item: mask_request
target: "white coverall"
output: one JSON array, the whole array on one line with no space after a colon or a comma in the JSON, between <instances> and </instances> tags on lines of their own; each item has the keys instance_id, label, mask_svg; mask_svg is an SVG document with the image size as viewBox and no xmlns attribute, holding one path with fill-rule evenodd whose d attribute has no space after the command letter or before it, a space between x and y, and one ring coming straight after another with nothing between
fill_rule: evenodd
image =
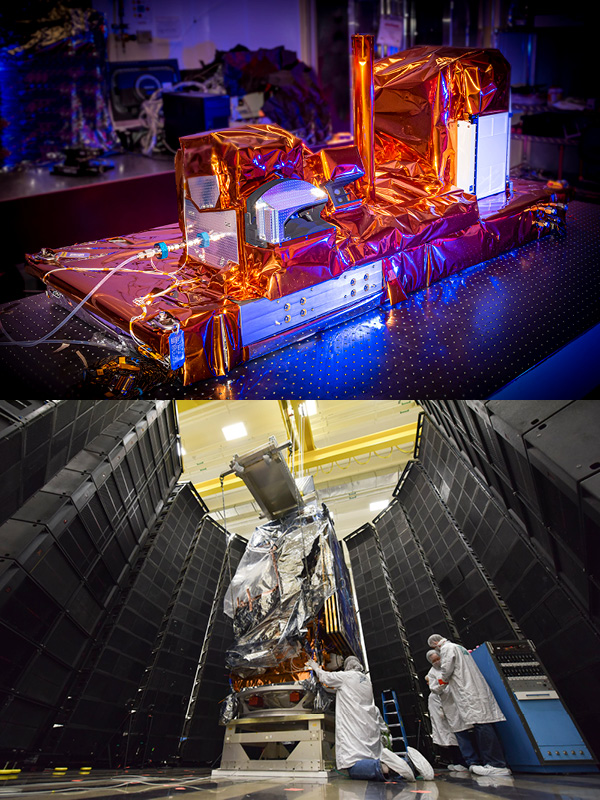
<instances>
[{"instance_id":1,"label":"white coverall","mask_svg":"<svg viewBox=\"0 0 600 800\"><path fill-rule=\"evenodd\" d=\"M383 748L379 721L380 715L374 701L371 681L365 674L357 670L329 672L317 666L312 666L314 671L322 683L336 691L335 735L336 755L336 764L338 769L346 769L363 759L371 759L380 760Z\"/></svg>"},{"instance_id":2,"label":"white coverall","mask_svg":"<svg viewBox=\"0 0 600 800\"><path fill-rule=\"evenodd\" d=\"M448 692L460 711L460 716L468 728L473 725L500 722L506 720L504 716L484 678L471 655L462 646L444 639L439 644L441 679L448 683ZM451 726L454 731L465 729Z\"/></svg>"},{"instance_id":3,"label":"white coverall","mask_svg":"<svg viewBox=\"0 0 600 800\"><path fill-rule=\"evenodd\" d=\"M438 684L442 672L433 665L427 674L426 679L430 690L428 698L428 707L432 728L432 739L434 743L442 747L457 746L458 743L453 731L466 730L469 726L462 720L452 697L448 691L448 687Z\"/></svg>"},{"instance_id":4,"label":"white coverall","mask_svg":"<svg viewBox=\"0 0 600 800\"><path fill-rule=\"evenodd\" d=\"M374 701L371 681L362 671L347 668L343 671L329 672L320 668L313 660L306 663L326 687L336 690L335 734L336 762L337 769L347 769L364 759L377 760L396 772L405 779L414 780L414 775L409 765L397 754L384 747L381 738L381 715ZM429 779L433 778L433 771L428 763L418 752L414 751L419 760L419 768Z\"/></svg>"}]
</instances>

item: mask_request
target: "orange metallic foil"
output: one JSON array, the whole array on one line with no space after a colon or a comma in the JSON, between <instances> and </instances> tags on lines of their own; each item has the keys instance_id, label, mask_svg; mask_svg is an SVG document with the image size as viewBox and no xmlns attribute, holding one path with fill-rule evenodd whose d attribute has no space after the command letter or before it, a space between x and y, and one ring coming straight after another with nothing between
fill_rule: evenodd
<instances>
[{"instance_id":1,"label":"orange metallic foil","mask_svg":"<svg viewBox=\"0 0 600 800\"><path fill-rule=\"evenodd\" d=\"M151 300L144 318L131 323L133 333L164 360L169 356L168 334L152 326L153 319L163 310L178 321L184 333L186 361L179 373L184 384L226 373L251 356L241 340L238 301L260 298L276 299L338 276L349 268L383 258L387 292L382 295L393 303L439 279L551 232L538 224L539 208L566 199L539 185L516 180L511 194L496 196L491 205L456 187L455 123L472 115L509 110L510 71L507 63L498 50L422 46L382 60L374 64L374 131L373 140L375 199L365 200L359 181L348 184L349 203L336 209L329 200L321 216L334 227L299 239L259 247L245 242L244 225L247 197L273 177L302 179L318 186L331 179L368 173L368 135L356 145L331 146L313 153L297 137L275 125L249 126L183 137L175 161L179 203L179 227L175 225L131 235L127 244L104 241L68 247L68 251L86 251L88 259L60 259L60 268L29 256L30 270L71 299L80 301L104 276L90 268L111 268L128 256L159 241L180 242L184 228L182 210L186 176L216 176L220 193L216 208L236 211L240 261L213 268L193 258L173 254L163 261L132 261L129 272L114 275L88 303L88 310L127 333L132 319L140 315L139 297L155 296L173 284L170 294Z\"/></svg>"},{"instance_id":2,"label":"orange metallic foil","mask_svg":"<svg viewBox=\"0 0 600 800\"><path fill-rule=\"evenodd\" d=\"M454 184L456 175L456 157L453 126L456 121L468 119L470 115L508 111L510 94L510 66L499 50L490 49L420 46L378 61L374 67L375 159L378 168L387 174L388 185L395 189L395 180L402 189L406 178L432 195Z\"/></svg>"},{"instance_id":3,"label":"orange metallic foil","mask_svg":"<svg viewBox=\"0 0 600 800\"><path fill-rule=\"evenodd\" d=\"M354 132L354 138L361 156L365 171L365 176L359 181L362 186L364 198L368 201L375 201L374 157L373 148L373 63L374 37L370 35L353 35L352 40L352 49Z\"/></svg>"},{"instance_id":4,"label":"orange metallic foil","mask_svg":"<svg viewBox=\"0 0 600 800\"><path fill-rule=\"evenodd\" d=\"M254 688L262 686L284 683L296 683L310 679L310 670L300 667L301 668L294 667L293 663L286 661L276 667L266 670L260 675L244 677L234 674L231 675L231 681L233 690L238 692L246 688Z\"/></svg>"}]
</instances>

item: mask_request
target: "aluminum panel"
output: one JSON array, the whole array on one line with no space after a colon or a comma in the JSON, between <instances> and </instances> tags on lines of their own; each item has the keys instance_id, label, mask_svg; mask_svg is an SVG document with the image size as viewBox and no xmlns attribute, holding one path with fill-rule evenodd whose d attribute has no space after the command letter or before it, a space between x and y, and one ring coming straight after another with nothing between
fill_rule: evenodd
<instances>
[{"instance_id":1,"label":"aluminum panel","mask_svg":"<svg viewBox=\"0 0 600 800\"><path fill-rule=\"evenodd\" d=\"M186 179L190 195L193 201L198 208L214 208L220 196L220 194L217 176L211 175L209 176L201 176L189 177Z\"/></svg>"},{"instance_id":2,"label":"aluminum panel","mask_svg":"<svg viewBox=\"0 0 600 800\"><path fill-rule=\"evenodd\" d=\"M209 233L210 243L206 248L194 245L189 246L189 252L201 261L211 266L218 267L225 267L228 262L239 263L239 257L236 214L236 210L227 210L211 212L200 212L191 200L187 199L184 202L184 214L186 233L186 240L192 240L203 232Z\"/></svg>"},{"instance_id":3,"label":"aluminum panel","mask_svg":"<svg viewBox=\"0 0 600 800\"><path fill-rule=\"evenodd\" d=\"M334 310L324 315L300 325L249 345L248 350L250 359L254 359L307 338L314 334L339 324L343 324L381 305L382 299L382 294L378 293L349 306Z\"/></svg>"},{"instance_id":4,"label":"aluminum panel","mask_svg":"<svg viewBox=\"0 0 600 800\"><path fill-rule=\"evenodd\" d=\"M476 198L483 198L505 191L506 183L510 129L508 112L479 116L477 126L476 177Z\"/></svg>"},{"instance_id":5,"label":"aluminum panel","mask_svg":"<svg viewBox=\"0 0 600 800\"><path fill-rule=\"evenodd\" d=\"M271 301L263 299L240 303L240 322L243 346L247 346L274 335L284 333L330 312L352 306L380 293L383 288L382 260L352 268L338 277Z\"/></svg>"},{"instance_id":6,"label":"aluminum panel","mask_svg":"<svg viewBox=\"0 0 600 800\"><path fill-rule=\"evenodd\" d=\"M240 456L236 455L232 461L231 466L235 473L244 483L257 502L264 515L271 519L278 518L293 509L304 505L300 491L273 438L267 445Z\"/></svg>"},{"instance_id":7,"label":"aluminum panel","mask_svg":"<svg viewBox=\"0 0 600 800\"><path fill-rule=\"evenodd\" d=\"M264 193L256 203L256 217L258 233L260 238L272 243L281 243L284 238L284 225L288 218L296 211L313 206L328 199L328 195L321 189L305 181L292 179L284 181L273 186Z\"/></svg>"},{"instance_id":8,"label":"aluminum panel","mask_svg":"<svg viewBox=\"0 0 600 800\"><path fill-rule=\"evenodd\" d=\"M456 123L457 149L456 160L456 184L459 188L471 193L475 193L475 161L476 139L476 126L470 122L462 120Z\"/></svg>"}]
</instances>

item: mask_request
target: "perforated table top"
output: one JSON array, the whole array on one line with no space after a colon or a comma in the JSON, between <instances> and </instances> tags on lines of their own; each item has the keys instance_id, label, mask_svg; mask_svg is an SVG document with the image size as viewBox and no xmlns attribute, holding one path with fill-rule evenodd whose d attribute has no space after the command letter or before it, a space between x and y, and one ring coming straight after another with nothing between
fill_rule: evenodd
<instances>
[{"instance_id":1,"label":"perforated table top","mask_svg":"<svg viewBox=\"0 0 600 800\"><path fill-rule=\"evenodd\" d=\"M149 396L201 398L302 398L487 397L600 322L600 277L598 243L600 236L600 206L575 201L568 208L566 239L546 238L460 272L408 297L407 301L391 308L385 306L293 345L241 365L225 377L203 381L188 387L174 384L155 388ZM3 396L54 397L78 397L84 366L114 352L99 346L42 344L31 348L0 346L0 363L3 375ZM14 338L38 339L64 318L65 311L55 308L44 294L5 305L0 320ZM95 331L87 323L73 319L59 332L62 339L90 340ZM597 352L591 352L585 369L599 369ZM569 386L557 382L557 396L569 397ZM96 396L104 396L98 387Z\"/></svg>"}]
</instances>

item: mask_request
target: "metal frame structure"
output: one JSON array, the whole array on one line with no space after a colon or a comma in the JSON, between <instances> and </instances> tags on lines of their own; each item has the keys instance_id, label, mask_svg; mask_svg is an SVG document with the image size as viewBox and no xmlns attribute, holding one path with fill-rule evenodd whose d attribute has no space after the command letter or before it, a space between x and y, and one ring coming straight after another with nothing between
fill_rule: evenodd
<instances>
[{"instance_id":1,"label":"metal frame structure","mask_svg":"<svg viewBox=\"0 0 600 800\"><path fill-rule=\"evenodd\" d=\"M280 715L267 718L254 717L234 720L227 724L220 769L212 771L212 777L238 777L241 771L246 777L261 776L268 772L270 777L286 776L293 772L295 776L327 779L329 770L334 767L333 747L334 743L334 715L325 713L291 714L284 712ZM254 750L252 757L244 747L261 749L257 758Z\"/></svg>"}]
</instances>

